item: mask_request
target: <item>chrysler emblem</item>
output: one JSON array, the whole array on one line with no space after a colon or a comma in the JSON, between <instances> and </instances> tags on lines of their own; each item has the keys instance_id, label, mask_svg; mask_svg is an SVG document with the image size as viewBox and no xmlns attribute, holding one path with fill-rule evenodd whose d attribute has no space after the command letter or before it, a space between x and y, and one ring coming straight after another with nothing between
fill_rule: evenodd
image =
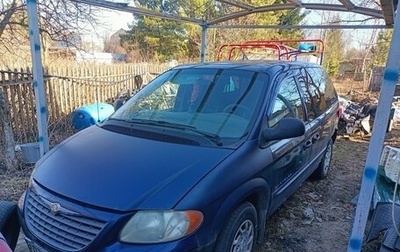
<instances>
[{"instance_id":1,"label":"chrysler emblem","mask_svg":"<svg viewBox=\"0 0 400 252\"><path fill-rule=\"evenodd\" d=\"M60 213L59 212L61 208L60 204L58 203L51 203L50 206L50 211L54 214Z\"/></svg>"},{"instance_id":2,"label":"chrysler emblem","mask_svg":"<svg viewBox=\"0 0 400 252\"><path fill-rule=\"evenodd\" d=\"M57 214L73 216L80 216L80 213L72 211L63 207L58 203L56 202L52 202L48 200L41 196L39 196L41 201L46 205L47 205L48 209L55 215Z\"/></svg>"}]
</instances>

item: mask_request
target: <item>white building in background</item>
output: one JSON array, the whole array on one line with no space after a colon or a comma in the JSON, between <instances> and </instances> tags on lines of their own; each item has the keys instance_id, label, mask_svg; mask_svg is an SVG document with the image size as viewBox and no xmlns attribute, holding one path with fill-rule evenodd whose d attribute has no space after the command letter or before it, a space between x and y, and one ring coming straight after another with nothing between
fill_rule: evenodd
<instances>
[{"instance_id":1,"label":"white building in background","mask_svg":"<svg viewBox=\"0 0 400 252\"><path fill-rule=\"evenodd\" d=\"M308 62L313 63L320 64L320 57L318 57L314 55L309 54L307 55L308 54L304 55L300 54L296 56L296 60L299 61Z\"/></svg>"},{"instance_id":2,"label":"white building in background","mask_svg":"<svg viewBox=\"0 0 400 252\"><path fill-rule=\"evenodd\" d=\"M88 62L92 63L109 64L121 62L125 62L126 55L122 54L105 53L99 52L92 52L76 51L76 57L75 55L76 62L81 63L86 63Z\"/></svg>"}]
</instances>

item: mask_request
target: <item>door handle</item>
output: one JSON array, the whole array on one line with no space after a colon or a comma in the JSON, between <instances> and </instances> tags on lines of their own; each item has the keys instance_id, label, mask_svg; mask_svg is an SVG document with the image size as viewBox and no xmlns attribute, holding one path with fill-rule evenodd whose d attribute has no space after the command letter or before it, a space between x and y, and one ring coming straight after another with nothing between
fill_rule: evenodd
<instances>
[{"instance_id":1,"label":"door handle","mask_svg":"<svg viewBox=\"0 0 400 252\"><path fill-rule=\"evenodd\" d=\"M306 142L304 144L303 149L306 149L311 147L313 143L311 140L306 140Z\"/></svg>"},{"instance_id":2,"label":"door handle","mask_svg":"<svg viewBox=\"0 0 400 252\"><path fill-rule=\"evenodd\" d=\"M312 143L314 143L320 139L320 135L318 133L316 134L312 137Z\"/></svg>"}]
</instances>

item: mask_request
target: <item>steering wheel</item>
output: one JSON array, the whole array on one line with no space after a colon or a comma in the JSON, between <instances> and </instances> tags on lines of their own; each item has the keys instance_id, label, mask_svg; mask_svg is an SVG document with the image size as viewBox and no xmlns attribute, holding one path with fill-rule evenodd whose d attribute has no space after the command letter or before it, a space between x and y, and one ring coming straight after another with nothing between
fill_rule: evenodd
<instances>
[{"instance_id":1,"label":"steering wheel","mask_svg":"<svg viewBox=\"0 0 400 252\"><path fill-rule=\"evenodd\" d=\"M248 108L242 105L238 104L230 104L226 106L223 111L225 113L230 113L235 114L239 116L244 118L248 118L252 115L252 111Z\"/></svg>"},{"instance_id":2,"label":"steering wheel","mask_svg":"<svg viewBox=\"0 0 400 252\"><path fill-rule=\"evenodd\" d=\"M297 117L298 115L297 116L297 111L295 111L292 104L284 97L280 94L278 94L277 97L278 98L283 102L288 109L289 110L289 114L293 116L291 117Z\"/></svg>"}]
</instances>

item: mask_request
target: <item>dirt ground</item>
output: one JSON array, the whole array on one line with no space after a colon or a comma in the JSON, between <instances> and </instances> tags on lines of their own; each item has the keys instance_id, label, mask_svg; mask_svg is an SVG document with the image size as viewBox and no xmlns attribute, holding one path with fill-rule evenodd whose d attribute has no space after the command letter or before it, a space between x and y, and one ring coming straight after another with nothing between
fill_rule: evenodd
<instances>
[{"instance_id":1,"label":"dirt ground","mask_svg":"<svg viewBox=\"0 0 400 252\"><path fill-rule=\"evenodd\" d=\"M360 188L363 169L369 142L366 140L351 138L347 139L340 135L334 147L334 157L332 167L329 175L326 179L319 181L307 181L272 217L267 223L266 243L258 249L257 252L268 251L274 251L297 252L306 251L310 252L333 251L346 251L349 237L353 223L353 218L356 206L352 202ZM312 211L314 214L314 218L307 218L305 213Z\"/></svg>"},{"instance_id":2,"label":"dirt ground","mask_svg":"<svg viewBox=\"0 0 400 252\"><path fill-rule=\"evenodd\" d=\"M369 145L370 136L351 136L339 135L334 147L334 154L332 166L329 176L325 180L315 181L306 181L301 188L280 207L267 222L266 237L262 245L257 248L256 252L280 251L285 252L315 252L346 251L356 206L351 202L360 190L362 174ZM16 170L7 171L0 164L0 199L12 200L17 201L19 197L28 184L29 176L34 167L21 165ZM385 144L400 148L400 129L395 129L387 134ZM378 250L379 242L363 245L363 252L372 252ZM15 251L27 251L20 246Z\"/></svg>"}]
</instances>

